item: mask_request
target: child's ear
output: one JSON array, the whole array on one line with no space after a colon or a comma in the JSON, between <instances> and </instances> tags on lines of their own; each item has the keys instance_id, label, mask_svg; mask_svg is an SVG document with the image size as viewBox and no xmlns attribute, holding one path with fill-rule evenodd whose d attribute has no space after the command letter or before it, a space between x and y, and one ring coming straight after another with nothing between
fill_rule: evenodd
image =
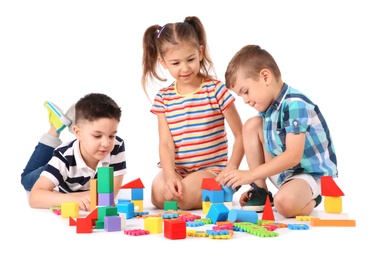
<instances>
[{"instance_id":1,"label":"child's ear","mask_svg":"<svg viewBox=\"0 0 390 260\"><path fill-rule=\"evenodd\" d=\"M78 138L79 139L81 131L81 128L79 126L75 125L73 127L73 132L77 139Z\"/></svg>"},{"instance_id":2,"label":"child's ear","mask_svg":"<svg viewBox=\"0 0 390 260\"><path fill-rule=\"evenodd\" d=\"M260 77L264 79L265 83L269 83L271 74L270 75L270 71L267 69L262 69L260 72Z\"/></svg>"},{"instance_id":3,"label":"child's ear","mask_svg":"<svg viewBox=\"0 0 390 260\"><path fill-rule=\"evenodd\" d=\"M202 61L204 57L204 47L202 44L199 48L199 61Z\"/></svg>"},{"instance_id":4,"label":"child's ear","mask_svg":"<svg viewBox=\"0 0 390 260\"><path fill-rule=\"evenodd\" d=\"M164 59L160 56L158 56L158 62L162 65L164 69L167 69L166 63L165 63Z\"/></svg>"}]
</instances>

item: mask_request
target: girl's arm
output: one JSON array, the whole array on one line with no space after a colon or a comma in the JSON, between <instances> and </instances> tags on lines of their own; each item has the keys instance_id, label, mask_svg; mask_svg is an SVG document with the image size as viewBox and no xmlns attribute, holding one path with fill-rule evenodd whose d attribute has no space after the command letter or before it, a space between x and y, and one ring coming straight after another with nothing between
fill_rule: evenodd
<instances>
[{"instance_id":1,"label":"girl's arm","mask_svg":"<svg viewBox=\"0 0 390 260\"><path fill-rule=\"evenodd\" d=\"M234 142L232 152L229 160L224 172L231 170L238 169L242 161L244 155L244 151L242 133L242 129L243 125L234 103L232 103L224 112L225 117L234 137ZM220 178L223 176L221 174Z\"/></svg>"}]
</instances>

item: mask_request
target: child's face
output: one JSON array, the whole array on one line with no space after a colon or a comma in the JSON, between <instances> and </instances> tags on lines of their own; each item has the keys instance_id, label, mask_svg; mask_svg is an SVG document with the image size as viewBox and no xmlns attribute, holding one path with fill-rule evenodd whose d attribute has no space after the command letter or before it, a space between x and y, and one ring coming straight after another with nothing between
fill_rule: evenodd
<instances>
[{"instance_id":1,"label":"child's face","mask_svg":"<svg viewBox=\"0 0 390 260\"><path fill-rule=\"evenodd\" d=\"M184 42L177 46L173 46L164 56L159 58L160 63L164 68L168 70L172 77L176 79L180 85L189 85L193 83L198 84L198 78L197 76L200 70L200 62L203 58L203 48L198 49L191 43Z\"/></svg>"},{"instance_id":2,"label":"child's face","mask_svg":"<svg viewBox=\"0 0 390 260\"><path fill-rule=\"evenodd\" d=\"M260 76L258 80L255 80L251 78L246 78L242 72L238 72L236 82L233 88L232 88L235 93L239 96L243 98L244 102L254 108L260 112L265 112L268 108L274 101L273 92L271 86L266 84L264 77Z\"/></svg>"},{"instance_id":3,"label":"child's face","mask_svg":"<svg viewBox=\"0 0 390 260\"><path fill-rule=\"evenodd\" d=\"M114 147L117 130L119 122L115 119L107 118L103 118L90 122L83 122L76 126L75 127L75 134L78 139L80 143L80 151L83 158L87 165L93 169L95 169L99 161L103 159L110 154Z\"/></svg>"}]
</instances>

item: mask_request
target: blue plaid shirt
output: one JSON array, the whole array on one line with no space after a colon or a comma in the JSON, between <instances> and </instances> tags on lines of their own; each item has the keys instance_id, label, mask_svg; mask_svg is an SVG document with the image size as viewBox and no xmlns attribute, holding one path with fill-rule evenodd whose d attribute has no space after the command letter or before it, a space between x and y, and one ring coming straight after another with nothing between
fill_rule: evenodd
<instances>
[{"instance_id":1,"label":"blue plaid shirt","mask_svg":"<svg viewBox=\"0 0 390 260\"><path fill-rule=\"evenodd\" d=\"M305 146L303 156L299 164L292 168L281 173L278 180L278 184L281 184L285 178L291 175L303 173L311 174L315 178L319 178L322 176L329 176L338 177L336 154L327 124L317 105L316 105L302 93L286 84L285 83L278 97L265 113L260 112L259 115L264 119L264 136L267 151L275 157L286 150L286 136L289 132L297 134L302 133L306 133Z\"/></svg>"}]
</instances>

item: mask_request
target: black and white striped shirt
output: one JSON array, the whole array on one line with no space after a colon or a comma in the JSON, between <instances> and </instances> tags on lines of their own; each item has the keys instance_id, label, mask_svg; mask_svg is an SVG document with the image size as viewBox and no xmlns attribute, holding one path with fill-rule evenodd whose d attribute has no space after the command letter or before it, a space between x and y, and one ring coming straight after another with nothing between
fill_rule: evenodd
<instances>
[{"instance_id":1,"label":"black and white striped shirt","mask_svg":"<svg viewBox=\"0 0 390 260\"><path fill-rule=\"evenodd\" d=\"M53 153L53 156L41 174L42 175L50 179L56 186L61 193L68 193L80 191L85 191L90 189L90 179L97 178L96 174L98 167L113 167L114 171L114 176L117 176L125 174L127 170L126 165L125 146L124 142L120 137L116 136L113 151L98 163L96 171L87 166L81 155L79 147L79 141L76 139L67 143L65 143L55 149Z\"/></svg>"}]
</instances>

